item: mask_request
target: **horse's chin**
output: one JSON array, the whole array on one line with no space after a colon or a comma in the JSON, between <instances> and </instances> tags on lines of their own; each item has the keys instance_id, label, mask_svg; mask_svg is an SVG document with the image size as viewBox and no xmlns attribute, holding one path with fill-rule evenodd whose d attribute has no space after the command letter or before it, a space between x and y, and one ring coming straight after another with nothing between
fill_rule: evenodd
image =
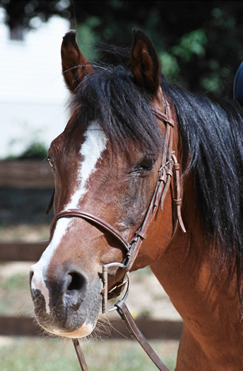
<instances>
[{"instance_id":1,"label":"horse's chin","mask_svg":"<svg viewBox=\"0 0 243 371\"><path fill-rule=\"evenodd\" d=\"M61 337L65 337L74 339L77 338L81 338L86 337L90 335L94 329L96 325L96 321L94 324L89 323L85 323L78 329L72 332L66 332L68 333L62 332L57 331L59 330L54 330L53 333L56 336Z\"/></svg>"},{"instance_id":2,"label":"horse's chin","mask_svg":"<svg viewBox=\"0 0 243 371\"><path fill-rule=\"evenodd\" d=\"M43 317L37 316L36 315L36 319L39 325L47 332L52 335L60 337L75 338L82 338L90 335L96 326L99 316L98 312L96 316L92 315L92 318L87 318L84 322L77 319L73 320L70 317L65 324L59 324L56 320L55 322L51 319L47 320L43 320Z\"/></svg>"}]
</instances>

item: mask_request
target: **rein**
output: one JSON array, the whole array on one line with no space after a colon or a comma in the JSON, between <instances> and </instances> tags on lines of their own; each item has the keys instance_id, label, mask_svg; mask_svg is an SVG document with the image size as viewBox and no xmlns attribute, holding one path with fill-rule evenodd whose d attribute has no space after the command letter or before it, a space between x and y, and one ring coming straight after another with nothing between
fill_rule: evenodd
<instances>
[{"instance_id":1,"label":"rein","mask_svg":"<svg viewBox=\"0 0 243 371\"><path fill-rule=\"evenodd\" d=\"M183 232L186 232L181 215L181 204L180 167L174 152L172 152L172 130L174 126L174 122L169 104L165 103L166 112L164 113L157 109L152 108L152 112L157 118L165 123L166 127L165 142L162 156L162 160L158 175L158 178L152 198L143 222L130 243L124 239L119 231L102 219L92 214L85 212L80 209L72 209L64 210L56 214L53 219L51 225L51 235L57 222L60 218L67 217L79 217L104 229L117 238L123 246L126 252L126 255L123 263L112 263L103 266L103 275L102 273L103 287L102 293L103 297L103 305L102 309L103 313L116 309L119 314L126 325L132 337L136 339L160 371L169 371L150 346L136 325L125 303L129 287L128 274L139 252L142 243L146 236L147 230L154 217L160 205L162 211L164 200L170 185L171 179L174 174L175 186L175 194L173 200L176 207L177 220L174 226L174 235L178 222ZM118 284L108 292L108 274L109 268L116 266L124 271L124 277L122 283ZM127 283L127 289L123 299L116 304L112 309L107 310L107 302L109 298L109 294L117 296L120 288ZM73 339L74 346L78 357L81 368L84 371L88 370L78 339ZM125 276L128 279L124 280Z\"/></svg>"}]
</instances>

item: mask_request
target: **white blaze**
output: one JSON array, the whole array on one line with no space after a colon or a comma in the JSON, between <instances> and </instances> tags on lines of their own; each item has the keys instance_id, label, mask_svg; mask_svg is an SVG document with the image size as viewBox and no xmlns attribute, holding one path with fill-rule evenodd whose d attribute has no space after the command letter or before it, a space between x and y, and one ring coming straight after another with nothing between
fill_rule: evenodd
<instances>
[{"instance_id":1,"label":"white blaze","mask_svg":"<svg viewBox=\"0 0 243 371\"><path fill-rule=\"evenodd\" d=\"M66 209L77 208L79 203L79 202L87 191L86 185L89 178L91 174L95 171L96 165L102 153L106 147L106 138L103 131L100 128L97 122L93 122L89 127L85 135L86 140L81 147L80 152L81 156L83 156L84 160L79 166L77 178L76 183L76 190L72 196L70 201L66 207Z\"/></svg>"},{"instance_id":2,"label":"white blaze","mask_svg":"<svg viewBox=\"0 0 243 371\"><path fill-rule=\"evenodd\" d=\"M73 194L71 195L70 200L64 208L65 209L78 208L80 202L88 190L87 185L89 179L92 173L96 170L96 166L98 161L106 147L107 138L99 126L97 122L92 122L85 133L85 140L81 147L79 152L82 157L77 173L76 186ZM68 218L62 218L57 221L53 236L51 241L42 255L40 259L36 264L32 266L32 271L34 274L31 283L31 288L40 290L45 298L46 308L46 312L50 314L49 299L49 294L48 289L45 284L45 273L55 251L58 247L72 222L72 219Z\"/></svg>"}]
</instances>

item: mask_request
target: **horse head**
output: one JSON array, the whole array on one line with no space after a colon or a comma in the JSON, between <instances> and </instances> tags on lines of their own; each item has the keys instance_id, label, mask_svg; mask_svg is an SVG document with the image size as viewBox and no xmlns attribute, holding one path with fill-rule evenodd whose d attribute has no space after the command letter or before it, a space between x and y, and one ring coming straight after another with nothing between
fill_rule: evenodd
<instances>
[{"instance_id":1,"label":"horse head","mask_svg":"<svg viewBox=\"0 0 243 371\"><path fill-rule=\"evenodd\" d=\"M155 190L161 168L161 160L166 140L166 131L163 119L166 115L166 108L169 104L165 93L161 88L161 67L154 45L148 36L139 30L133 30L133 44L131 49L129 69L119 66L114 67L92 66L82 54L76 42L75 33L71 31L65 35L61 49L63 74L66 84L72 95L72 115L65 129L51 144L48 154L48 160L53 171L55 182L54 208L55 216L52 224L49 244L38 262L32 266L30 282L36 317L41 326L52 334L74 338L87 336L94 328L101 311L103 295L102 266L119 261L122 265L127 256L126 245L131 241L143 222ZM146 238L132 266L132 271L149 265L161 256L166 248L173 233L173 214L171 197L165 197L163 213L158 212L149 226ZM112 289L116 284L122 280L125 273L117 264L109 269L108 290ZM173 145L177 148L177 137L176 131L168 150Z\"/></svg>"}]
</instances>

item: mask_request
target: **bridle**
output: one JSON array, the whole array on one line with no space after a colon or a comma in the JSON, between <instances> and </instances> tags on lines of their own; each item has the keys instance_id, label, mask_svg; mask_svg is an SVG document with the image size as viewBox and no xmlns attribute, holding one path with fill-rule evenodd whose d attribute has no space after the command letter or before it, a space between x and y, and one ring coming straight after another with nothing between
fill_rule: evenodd
<instances>
[{"instance_id":1,"label":"bridle","mask_svg":"<svg viewBox=\"0 0 243 371\"><path fill-rule=\"evenodd\" d=\"M155 353L137 327L125 303L128 291L128 283L125 295L122 300L118 301L112 309L107 310L107 302L110 293L120 292L121 287L128 282L128 275L138 254L142 243L146 236L147 230L155 215L158 209L159 205L162 211L164 201L171 182L171 179L174 175L174 195L173 200L176 207L176 221L174 227L174 235L178 222L183 232L186 232L181 214L181 207L182 201L181 196L180 173L180 167L174 152L172 150L172 130L174 126L174 121L172 117L171 109L169 103L165 100L165 113L155 108L151 109L156 118L164 122L166 127L166 131L161 166L159 170L157 181L153 195L142 224L136 232L130 243L124 239L120 232L104 220L79 208L64 210L56 214L53 219L51 225L51 235L58 220L64 217L79 217L105 230L114 236L123 246L126 253L123 263L113 263L104 265L102 274L103 284L103 288L102 292L103 298L103 313L110 310L116 309L126 324L131 334L141 345L158 368L160 370L164 371L168 369ZM122 269L124 273L124 277L123 281L115 286L112 290L108 291L108 273L110 267L116 267ZM77 339L73 339L74 344L81 368L84 371L88 370L84 357Z\"/></svg>"}]
</instances>

